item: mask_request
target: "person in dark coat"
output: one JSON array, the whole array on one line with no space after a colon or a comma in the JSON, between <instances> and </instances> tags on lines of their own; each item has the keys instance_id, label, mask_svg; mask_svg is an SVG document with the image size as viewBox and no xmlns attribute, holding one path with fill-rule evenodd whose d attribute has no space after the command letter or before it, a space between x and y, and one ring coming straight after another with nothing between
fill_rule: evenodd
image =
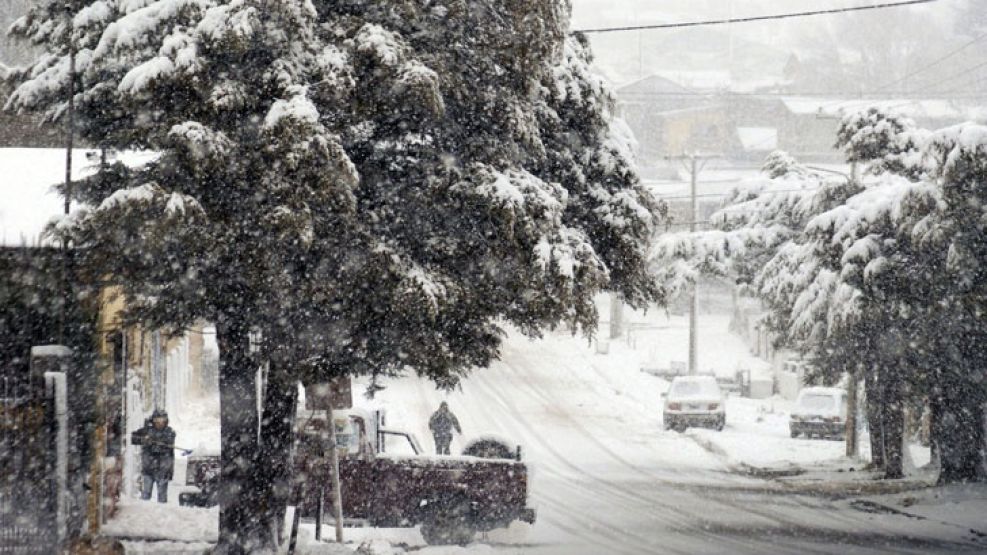
<instances>
[{"instance_id":1,"label":"person in dark coat","mask_svg":"<svg viewBox=\"0 0 987 555\"><path fill-rule=\"evenodd\" d=\"M436 447L437 454L450 454L449 448L452 437L452 430L455 429L456 433L462 434L461 429L457 418L449 409L447 403L443 401L440 405L439 409L432 415L429 421L429 427L433 435Z\"/></svg>"},{"instance_id":2,"label":"person in dark coat","mask_svg":"<svg viewBox=\"0 0 987 555\"><path fill-rule=\"evenodd\" d=\"M168 482L173 478L175 441L176 433L168 424L168 415L164 410L156 409L151 418L141 430L135 431L132 435L132 444L141 446L142 499L150 500L154 483L158 486L158 502L167 503Z\"/></svg>"}]
</instances>

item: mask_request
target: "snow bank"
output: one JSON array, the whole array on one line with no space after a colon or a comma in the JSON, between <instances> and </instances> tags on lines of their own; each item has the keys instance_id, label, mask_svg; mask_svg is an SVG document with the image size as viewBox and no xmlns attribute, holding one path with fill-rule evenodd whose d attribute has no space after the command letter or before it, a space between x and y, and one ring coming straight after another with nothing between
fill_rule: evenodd
<instances>
[{"instance_id":1,"label":"snow bank","mask_svg":"<svg viewBox=\"0 0 987 555\"><path fill-rule=\"evenodd\" d=\"M934 521L944 522L977 532L981 535L987 534L987 523L984 518L987 513L987 484L960 484L926 489L897 494L872 496L862 499L875 503L915 516Z\"/></svg>"},{"instance_id":2,"label":"snow bank","mask_svg":"<svg viewBox=\"0 0 987 555\"><path fill-rule=\"evenodd\" d=\"M844 458L845 444L841 441L794 439L789 436L789 416L794 407L794 402L777 397L765 400L755 400L737 397L729 397L726 402L726 428L721 432L703 429L688 429L685 434L715 452L731 466L744 465L755 467L779 467L800 466Z\"/></svg>"},{"instance_id":3,"label":"snow bank","mask_svg":"<svg viewBox=\"0 0 987 555\"><path fill-rule=\"evenodd\" d=\"M122 538L153 540L157 539L187 542L214 542L218 540L218 521L219 511L218 507L208 508L194 508L158 503L154 501L145 501L122 498L118 505L119 510L115 517L105 524L102 529L104 535Z\"/></svg>"}]
</instances>

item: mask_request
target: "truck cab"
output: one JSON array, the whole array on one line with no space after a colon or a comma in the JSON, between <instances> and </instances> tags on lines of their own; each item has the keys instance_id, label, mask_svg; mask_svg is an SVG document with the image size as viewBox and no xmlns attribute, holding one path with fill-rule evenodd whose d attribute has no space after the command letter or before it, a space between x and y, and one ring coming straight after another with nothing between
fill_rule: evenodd
<instances>
[{"instance_id":1,"label":"truck cab","mask_svg":"<svg viewBox=\"0 0 987 555\"><path fill-rule=\"evenodd\" d=\"M471 541L476 532L506 527L516 520L534 523L535 510L527 507L528 469L520 459L520 449L492 449L489 437L470 455L437 458L424 455L414 434L385 428L383 415L376 411L348 409L334 411L331 420L335 428L344 523L384 527L411 527L420 525L422 535L429 544L464 544ZM295 424L294 476L290 505L295 506L303 518L314 517L331 493L331 462L327 454L330 436L326 412L301 410ZM188 505L214 505L219 475L219 456L190 457L187 485L199 486L201 492L181 494L180 503Z\"/></svg>"}]
</instances>

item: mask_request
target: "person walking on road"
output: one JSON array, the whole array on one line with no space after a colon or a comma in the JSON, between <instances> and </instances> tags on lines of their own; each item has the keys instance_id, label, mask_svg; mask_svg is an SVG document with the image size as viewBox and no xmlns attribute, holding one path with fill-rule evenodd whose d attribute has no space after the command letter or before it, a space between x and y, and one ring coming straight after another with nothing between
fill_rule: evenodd
<instances>
[{"instance_id":1,"label":"person walking on road","mask_svg":"<svg viewBox=\"0 0 987 555\"><path fill-rule=\"evenodd\" d=\"M151 418L142 429L135 431L132 435L132 444L141 446L141 460L142 481L141 496L143 500L150 500L153 486L157 483L158 491L157 500L161 503L167 503L168 482L173 478L175 441L176 433L168 424L168 416L166 411L157 408L153 413Z\"/></svg>"},{"instance_id":2,"label":"person walking on road","mask_svg":"<svg viewBox=\"0 0 987 555\"><path fill-rule=\"evenodd\" d=\"M433 435L437 454L450 454L449 449L452 437L452 430L455 429L456 433L461 434L462 432L457 417L449 410L447 402L442 401L439 408L432 416L429 421L429 427Z\"/></svg>"}]
</instances>

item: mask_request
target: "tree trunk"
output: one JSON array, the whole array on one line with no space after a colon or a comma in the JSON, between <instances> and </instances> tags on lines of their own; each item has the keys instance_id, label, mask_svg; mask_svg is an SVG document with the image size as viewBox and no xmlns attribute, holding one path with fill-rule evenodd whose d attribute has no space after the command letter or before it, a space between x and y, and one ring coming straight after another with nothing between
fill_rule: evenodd
<instances>
[{"instance_id":1,"label":"tree trunk","mask_svg":"<svg viewBox=\"0 0 987 555\"><path fill-rule=\"evenodd\" d=\"M849 371L848 376L847 407L846 406L845 452L847 457L854 459L859 456L858 443L857 423L858 391L858 371Z\"/></svg>"},{"instance_id":2,"label":"tree trunk","mask_svg":"<svg viewBox=\"0 0 987 555\"><path fill-rule=\"evenodd\" d=\"M865 384L866 392L866 410L870 437L871 459L871 467L878 469L883 469L885 465L885 444L883 418L881 407L883 395L879 383L878 371L873 369L867 373Z\"/></svg>"},{"instance_id":3,"label":"tree trunk","mask_svg":"<svg viewBox=\"0 0 987 555\"><path fill-rule=\"evenodd\" d=\"M292 480L292 449L294 438L293 428L297 395L297 383L280 379L281 369L272 365L270 377L265 389L264 404L261 422L261 435L257 466L255 474L255 486L261 501L258 517L265 532L265 547L276 548L281 542L287 508L290 499Z\"/></svg>"},{"instance_id":4,"label":"tree trunk","mask_svg":"<svg viewBox=\"0 0 987 555\"><path fill-rule=\"evenodd\" d=\"M978 387L971 383L963 376L954 375L945 375L941 381L942 396L940 407L940 417L936 427L941 467L938 483L945 484L979 481L984 479L982 465L984 458L984 414L983 395Z\"/></svg>"},{"instance_id":5,"label":"tree trunk","mask_svg":"<svg viewBox=\"0 0 987 555\"><path fill-rule=\"evenodd\" d=\"M930 463L935 468L941 468L941 453L939 443L941 439L941 433L939 429L941 419L942 405L941 396L936 389L929 397L929 412L928 435L928 441L930 449Z\"/></svg>"},{"instance_id":6,"label":"tree trunk","mask_svg":"<svg viewBox=\"0 0 987 555\"><path fill-rule=\"evenodd\" d=\"M220 483L218 495L220 504L219 539L214 553L221 555L241 555L257 552L263 544L263 534L256 512L258 497L251 479L256 467L256 454L258 450L258 433L256 371L249 352L249 328L242 322L233 320L217 324L217 337L220 354L219 377L221 425L221 460Z\"/></svg>"},{"instance_id":7,"label":"tree trunk","mask_svg":"<svg viewBox=\"0 0 987 555\"><path fill-rule=\"evenodd\" d=\"M885 479L899 479L904 477L903 461L904 439L904 409L901 382L897 373L885 370L880 373L883 380L882 412L883 410L884 445Z\"/></svg>"}]
</instances>

